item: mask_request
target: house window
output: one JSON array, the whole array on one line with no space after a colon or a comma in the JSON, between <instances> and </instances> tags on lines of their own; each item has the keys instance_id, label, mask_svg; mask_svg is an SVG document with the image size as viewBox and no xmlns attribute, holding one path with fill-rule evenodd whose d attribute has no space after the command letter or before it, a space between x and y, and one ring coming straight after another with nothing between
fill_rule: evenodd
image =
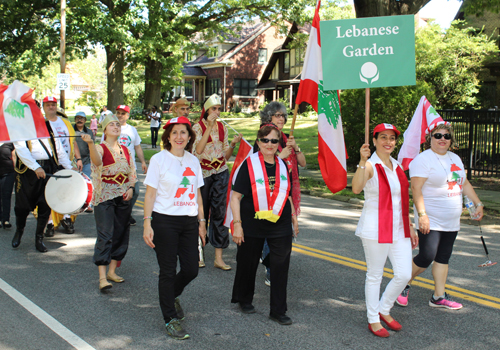
<instances>
[{"instance_id":1,"label":"house window","mask_svg":"<svg viewBox=\"0 0 500 350\"><path fill-rule=\"evenodd\" d=\"M283 72L285 73L289 73L290 71L290 54L291 53L287 52L285 53L284 54L284 65Z\"/></svg>"},{"instance_id":2,"label":"house window","mask_svg":"<svg viewBox=\"0 0 500 350\"><path fill-rule=\"evenodd\" d=\"M208 52L208 58L210 58L217 57L218 53L218 48L216 47L209 47Z\"/></svg>"},{"instance_id":3,"label":"house window","mask_svg":"<svg viewBox=\"0 0 500 350\"><path fill-rule=\"evenodd\" d=\"M295 51L295 64L296 66L300 66L303 65L305 52L303 48L296 48Z\"/></svg>"},{"instance_id":4,"label":"house window","mask_svg":"<svg viewBox=\"0 0 500 350\"><path fill-rule=\"evenodd\" d=\"M220 79L208 79L207 86L206 84L207 88L206 94L209 96L213 94L219 94L220 84Z\"/></svg>"},{"instance_id":5,"label":"house window","mask_svg":"<svg viewBox=\"0 0 500 350\"><path fill-rule=\"evenodd\" d=\"M261 48L260 50L259 48L258 59L258 63L261 64L266 64L267 62L267 49L265 48Z\"/></svg>"},{"instance_id":6,"label":"house window","mask_svg":"<svg viewBox=\"0 0 500 350\"><path fill-rule=\"evenodd\" d=\"M233 84L234 91L234 95L243 96L256 96L257 94L257 89L256 91L257 84L257 80L255 79L234 79Z\"/></svg>"},{"instance_id":7,"label":"house window","mask_svg":"<svg viewBox=\"0 0 500 350\"><path fill-rule=\"evenodd\" d=\"M186 61L189 62L193 60L194 60L195 56L194 58L194 52L192 51L187 51L186 54Z\"/></svg>"},{"instance_id":8,"label":"house window","mask_svg":"<svg viewBox=\"0 0 500 350\"><path fill-rule=\"evenodd\" d=\"M184 88L184 92L186 96L192 96L193 90L192 86L192 82L187 82L189 83L186 83Z\"/></svg>"}]
</instances>

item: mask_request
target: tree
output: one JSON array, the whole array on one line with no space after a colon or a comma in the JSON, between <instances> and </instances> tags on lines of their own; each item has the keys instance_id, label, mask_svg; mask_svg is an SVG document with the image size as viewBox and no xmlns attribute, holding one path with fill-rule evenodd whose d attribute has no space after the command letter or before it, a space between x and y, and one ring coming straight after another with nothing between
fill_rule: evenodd
<instances>
[{"instance_id":1,"label":"tree","mask_svg":"<svg viewBox=\"0 0 500 350\"><path fill-rule=\"evenodd\" d=\"M357 18L382 16L405 15L415 14L431 0L402 0L398 1L394 0L354 0L354 6Z\"/></svg>"},{"instance_id":2,"label":"tree","mask_svg":"<svg viewBox=\"0 0 500 350\"><path fill-rule=\"evenodd\" d=\"M463 8L465 11L466 15L471 15L482 16L487 11L498 13L500 12L500 0L464 0Z\"/></svg>"}]
</instances>

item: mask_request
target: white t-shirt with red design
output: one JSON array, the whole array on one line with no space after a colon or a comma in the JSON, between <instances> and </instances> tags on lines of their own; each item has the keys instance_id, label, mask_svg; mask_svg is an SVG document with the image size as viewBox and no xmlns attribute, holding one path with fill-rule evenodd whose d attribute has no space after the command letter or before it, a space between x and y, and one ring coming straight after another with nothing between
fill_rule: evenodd
<instances>
[{"instance_id":1,"label":"white t-shirt with red design","mask_svg":"<svg viewBox=\"0 0 500 350\"><path fill-rule=\"evenodd\" d=\"M157 190L153 211L162 214L177 216L197 216L198 212L198 206L197 202L198 194L198 189L204 185L203 177L201 167L198 159L193 155L185 151L183 157L179 159L166 150L164 150L152 156L144 184L152 187Z\"/></svg>"},{"instance_id":2,"label":"white t-shirt with red design","mask_svg":"<svg viewBox=\"0 0 500 350\"><path fill-rule=\"evenodd\" d=\"M64 136L68 136L70 135L68 129L66 125L60 117L59 118L58 116L56 121L50 121L50 124L55 136L63 136L59 138L60 141L64 149L68 155L71 153L71 146L70 142L72 142L69 137L64 137Z\"/></svg>"},{"instance_id":3,"label":"white t-shirt with red design","mask_svg":"<svg viewBox=\"0 0 500 350\"><path fill-rule=\"evenodd\" d=\"M134 165L137 170L137 166L135 160L135 146L140 145L141 139L135 127L127 124L121 127L121 134L119 140L118 140L120 144L128 148L130 152Z\"/></svg>"},{"instance_id":4,"label":"white t-shirt with red design","mask_svg":"<svg viewBox=\"0 0 500 350\"><path fill-rule=\"evenodd\" d=\"M440 155L428 149L417 156L410 164L410 177L419 177L428 179L424 183L422 190L426 213L429 218L431 230L448 231L456 231L460 230L460 218L462 211L462 199L463 185L466 179L466 175L462 161L456 154L449 152L444 155ZM414 207L416 228L418 226L418 213Z\"/></svg>"}]
</instances>

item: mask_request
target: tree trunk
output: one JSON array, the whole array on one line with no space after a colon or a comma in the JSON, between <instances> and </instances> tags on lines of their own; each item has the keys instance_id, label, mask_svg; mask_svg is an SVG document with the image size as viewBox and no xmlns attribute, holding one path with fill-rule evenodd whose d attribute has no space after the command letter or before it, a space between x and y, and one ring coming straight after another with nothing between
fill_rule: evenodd
<instances>
[{"instance_id":1,"label":"tree trunk","mask_svg":"<svg viewBox=\"0 0 500 350\"><path fill-rule=\"evenodd\" d=\"M157 106L159 111L163 110L162 109L161 102L161 77L163 66L161 62L153 60L150 58L148 58L145 65L145 87L144 108L147 109L151 108L153 106Z\"/></svg>"},{"instance_id":2,"label":"tree trunk","mask_svg":"<svg viewBox=\"0 0 500 350\"><path fill-rule=\"evenodd\" d=\"M124 103L124 78L123 74L125 57L125 49L116 49L111 45L105 46L107 61L107 106L109 110L114 112L117 106Z\"/></svg>"},{"instance_id":3,"label":"tree trunk","mask_svg":"<svg viewBox=\"0 0 500 350\"><path fill-rule=\"evenodd\" d=\"M399 1L393 0L353 0L357 18L400 15L416 14L421 8L427 4L430 0L403 0Z\"/></svg>"}]
</instances>

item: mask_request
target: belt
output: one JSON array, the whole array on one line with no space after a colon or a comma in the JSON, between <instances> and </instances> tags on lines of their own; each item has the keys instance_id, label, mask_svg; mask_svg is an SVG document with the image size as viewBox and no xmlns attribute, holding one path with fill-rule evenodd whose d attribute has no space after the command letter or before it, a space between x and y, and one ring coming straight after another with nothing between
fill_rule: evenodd
<instances>
[{"instance_id":1,"label":"belt","mask_svg":"<svg viewBox=\"0 0 500 350\"><path fill-rule=\"evenodd\" d=\"M128 182L128 175L121 173L117 173L119 174L109 175L102 175L101 177L102 181L106 183L123 185L124 183Z\"/></svg>"},{"instance_id":2,"label":"belt","mask_svg":"<svg viewBox=\"0 0 500 350\"><path fill-rule=\"evenodd\" d=\"M209 170L216 169L214 170L219 170L225 163L226 162L224 157L219 157L221 158L213 158L212 162L206 159L202 159L200 163L202 169Z\"/></svg>"}]
</instances>

